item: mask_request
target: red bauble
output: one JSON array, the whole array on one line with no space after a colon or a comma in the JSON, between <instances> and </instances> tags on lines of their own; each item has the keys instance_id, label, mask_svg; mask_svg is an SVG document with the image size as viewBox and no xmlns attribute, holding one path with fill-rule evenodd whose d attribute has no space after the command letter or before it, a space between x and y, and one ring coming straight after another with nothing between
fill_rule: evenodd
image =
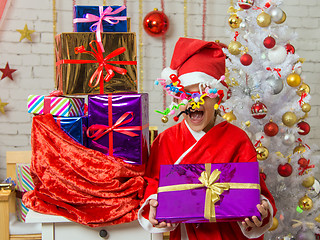
<instances>
[{"instance_id":1,"label":"red bauble","mask_svg":"<svg viewBox=\"0 0 320 240\"><path fill-rule=\"evenodd\" d=\"M267 107L262 103L258 101L256 103L252 105L251 109L251 113L253 117L257 119L261 119L265 117L267 113Z\"/></svg>"},{"instance_id":2,"label":"red bauble","mask_svg":"<svg viewBox=\"0 0 320 240\"><path fill-rule=\"evenodd\" d=\"M254 0L238 0L238 4L240 8L245 9L245 10L251 8L253 6Z\"/></svg>"},{"instance_id":3,"label":"red bauble","mask_svg":"<svg viewBox=\"0 0 320 240\"><path fill-rule=\"evenodd\" d=\"M247 66L251 64L253 60L251 56L252 55L250 55L246 53L247 54L243 54L240 58L240 62L245 66Z\"/></svg>"},{"instance_id":4,"label":"red bauble","mask_svg":"<svg viewBox=\"0 0 320 240\"><path fill-rule=\"evenodd\" d=\"M161 11L159 11L155 9L155 10L151 12L146 15L143 22L143 26L146 32L151 36L157 37L160 36L164 35L167 31L169 26L169 21L167 16Z\"/></svg>"},{"instance_id":5,"label":"red bauble","mask_svg":"<svg viewBox=\"0 0 320 240\"><path fill-rule=\"evenodd\" d=\"M279 175L283 177L287 177L291 175L293 170L292 166L288 163L284 164L280 164L278 167L278 171Z\"/></svg>"},{"instance_id":6,"label":"red bauble","mask_svg":"<svg viewBox=\"0 0 320 240\"><path fill-rule=\"evenodd\" d=\"M269 37L265 38L263 43L265 47L269 49L273 48L276 44L276 42L274 38L270 36L267 36Z\"/></svg>"},{"instance_id":7,"label":"red bauble","mask_svg":"<svg viewBox=\"0 0 320 240\"><path fill-rule=\"evenodd\" d=\"M301 166L299 167L305 168L308 164L308 160L304 158L300 158L298 161L298 164Z\"/></svg>"},{"instance_id":8,"label":"red bauble","mask_svg":"<svg viewBox=\"0 0 320 240\"><path fill-rule=\"evenodd\" d=\"M294 46L288 43L288 44L285 45L286 51L287 49L287 55L289 53L294 54L295 53L295 49Z\"/></svg>"},{"instance_id":9,"label":"red bauble","mask_svg":"<svg viewBox=\"0 0 320 240\"><path fill-rule=\"evenodd\" d=\"M310 125L306 122L302 121L297 124L297 125L299 129L298 132L300 135L307 135L310 131Z\"/></svg>"},{"instance_id":10,"label":"red bauble","mask_svg":"<svg viewBox=\"0 0 320 240\"><path fill-rule=\"evenodd\" d=\"M264 126L264 131L266 135L271 137L276 135L278 133L279 129L277 124L271 121Z\"/></svg>"}]
</instances>

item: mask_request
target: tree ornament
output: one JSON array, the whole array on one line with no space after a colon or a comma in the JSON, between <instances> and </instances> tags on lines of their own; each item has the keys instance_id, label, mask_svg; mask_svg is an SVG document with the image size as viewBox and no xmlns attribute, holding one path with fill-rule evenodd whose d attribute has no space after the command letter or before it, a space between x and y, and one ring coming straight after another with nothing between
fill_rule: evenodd
<instances>
[{"instance_id":1,"label":"tree ornament","mask_svg":"<svg viewBox=\"0 0 320 240\"><path fill-rule=\"evenodd\" d=\"M247 66L251 64L253 60L252 59L251 55L250 55L246 53L244 54L240 57L240 62L245 66Z\"/></svg>"},{"instance_id":2,"label":"tree ornament","mask_svg":"<svg viewBox=\"0 0 320 240\"><path fill-rule=\"evenodd\" d=\"M229 45L228 46L228 50L232 55L236 55L240 54L241 50L240 51L241 46L242 46L240 42L236 41L231 41Z\"/></svg>"},{"instance_id":3,"label":"tree ornament","mask_svg":"<svg viewBox=\"0 0 320 240\"><path fill-rule=\"evenodd\" d=\"M285 112L287 113L283 114L282 118L282 122L285 123L283 124L289 127L291 127L296 124L297 120L297 115L296 117L295 113L291 112Z\"/></svg>"},{"instance_id":4,"label":"tree ornament","mask_svg":"<svg viewBox=\"0 0 320 240\"><path fill-rule=\"evenodd\" d=\"M256 148L257 155L257 159L260 160L266 160L268 158L269 154L269 150L260 143L259 147Z\"/></svg>"},{"instance_id":5,"label":"tree ornament","mask_svg":"<svg viewBox=\"0 0 320 240\"><path fill-rule=\"evenodd\" d=\"M269 36L265 38L263 42L264 46L269 49L273 48L275 46L276 42L274 38L270 36Z\"/></svg>"},{"instance_id":6,"label":"tree ornament","mask_svg":"<svg viewBox=\"0 0 320 240\"><path fill-rule=\"evenodd\" d=\"M281 20L283 16L284 12L279 8L276 7L272 9L270 13L272 21L277 22Z\"/></svg>"},{"instance_id":7,"label":"tree ornament","mask_svg":"<svg viewBox=\"0 0 320 240\"><path fill-rule=\"evenodd\" d=\"M253 6L254 2L254 0L238 0L238 3L239 7L245 10L249 9Z\"/></svg>"},{"instance_id":8,"label":"tree ornament","mask_svg":"<svg viewBox=\"0 0 320 240\"><path fill-rule=\"evenodd\" d=\"M252 105L251 109L251 113L253 117L257 119L261 119L265 117L267 114L267 109L266 105L258 101Z\"/></svg>"},{"instance_id":9,"label":"tree ornament","mask_svg":"<svg viewBox=\"0 0 320 240\"><path fill-rule=\"evenodd\" d=\"M163 116L161 119L161 120L163 123L167 123L168 121L168 117L167 116Z\"/></svg>"},{"instance_id":10,"label":"tree ornament","mask_svg":"<svg viewBox=\"0 0 320 240\"><path fill-rule=\"evenodd\" d=\"M303 186L307 188L312 187L310 186L314 186L313 185L315 181L315 180L314 176L310 176L306 178L305 178L302 183Z\"/></svg>"},{"instance_id":11,"label":"tree ornament","mask_svg":"<svg viewBox=\"0 0 320 240\"><path fill-rule=\"evenodd\" d=\"M288 234L287 234L284 236L278 237L277 240L295 240L294 236L290 233Z\"/></svg>"},{"instance_id":12,"label":"tree ornament","mask_svg":"<svg viewBox=\"0 0 320 240\"><path fill-rule=\"evenodd\" d=\"M262 170L261 168L260 175L263 179L265 181L266 181L267 175L263 172L263 168Z\"/></svg>"},{"instance_id":13,"label":"tree ornament","mask_svg":"<svg viewBox=\"0 0 320 240\"><path fill-rule=\"evenodd\" d=\"M277 134L279 130L279 129L278 125L271 120L270 119L269 123L267 123L264 127L264 132L266 135L271 137L277 135Z\"/></svg>"},{"instance_id":14,"label":"tree ornament","mask_svg":"<svg viewBox=\"0 0 320 240\"><path fill-rule=\"evenodd\" d=\"M308 160L304 158L300 158L298 161L298 164L301 166L299 167L305 168L308 164Z\"/></svg>"},{"instance_id":15,"label":"tree ornament","mask_svg":"<svg viewBox=\"0 0 320 240\"><path fill-rule=\"evenodd\" d=\"M266 83L271 87L273 91L272 92L273 95L276 95L280 93L283 89L283 81L281 79L277 79L272 76L266 79Z\"/></svg>"},{"instance_id":16,"label":"tree ornament","mask_svg":"<svg viewBox=\"0 0 320 240\"><path fill-rule=\"evenodd\" d=\"M280 164L278 167L278 171L279 175L283 177L287 177L291 175L293 170L293 169L290 163L286 163L284 164Z\"/></svg>"},{"instance_id":17,"label":"tree ornament","mask_svg":"<svg viewBox=\"0 0 320 240\"><path fill-rule=\"evenodd\" d=\"M301 107L303 112L307 113L308 112L311 110L311 105L308 103L304 103Z\"/></svg>"},{"instance_id":18,"label":"tree ornament","mask_svg":"<svg viewBox=\"0 0 320 240\"><path fill-rule=\"evenodd\" d=\"M307 195L312 199L318 197L320 192L320 182L316 179L314 179L314 182L311 187L308 188Z\"/></svg>"},{"instance_id":19,"label":"tree ornament","mask_svg":"<svg viewBox=\"0 0 320 240\"><path fill-rule=\"evenodd\" d=\"M301 77L297 74L293 72L294 73L289 74L287 78L287 82L289 86L294 87L298 87L300 85L301 81Z\"/></svg>"},{"instance_id":20,"label":"tree ornament","mask_svg":"<svg viewBox=\"0 0 320 240\"><path fill-rule=\"evenodd\" d=\"M316 240L316 237L314 232L310 229L306 227L302 227L297 233L295 237L295 240Z\"/></svg>"},{"instance_id":21,"label":"tree ornament","mask_svg":"<svg viewBox=\"0 0 320 240\"><path fill-rule=\"evenodd\" d=\"M302 121L297 124L298 129L299 127L298 134L303 135L307 135L310 131L310 126L307 122L303 121Z\"/></svg>"},{"instance_id":22,"label":"tree ornament","mask_svg":"<svg viewBox=\"0 0 320 240\"><path fill-rule=\"evenodd\" d=\"M164 35L167 31L169 27L169 20L165 13L162 11L157 11L159 10L155 8L154 11L149 12L145 17L143 21L143 26L147 34L151 35L149 36L158 37Z\"/></svg>"},{"instance_id":23,"label":"tree ornament","mask_svg":"<svg viewBox=\"0 0 320 240\"><path fill-rule=\"evenodd\" d=\"M232 14L229 19L228 22L229 22L229 26L234 29L237 28L239 28L240 24L242 21L243 20L236 15L237 14Z\"/></svg>"},{"instance_id":24,"label":"tree ornament","mask_svg":"<svg viewBox=\"0 0 320 240\"><path fill-rule=\"evenodd\" d=\"M297 95L302 96L302 94L308 94L310 93L310 89L309 85L303 82L299 87L297 91Z\"/></svg>"},{"instance_id":25,"label":"tree ornament","mask_svg":"<svg viewBox=\"0 0 320 240\"><path fill-rule=\"evenodd\" d=\"M284 62L287 56L287 52L285 48L282 46L277 45L271 49L268 50L268 58L271 62L276 64L280 64Z\"/></svg>"},{"instance_id":26,"label":"tree ornament","mask_svg":"<svg viewBox=\"0 0 320 240\"><path fill-rule=\"evenodd\" d=\"M279 224L279 222L277 218L275 217L273 217L273 222L271 228L270 227L269 231L274 231L276 228L277 230L277 228Z\"/></svg>"},{"instance_id":27,"label":"tree ornament","mask_svg":"<svg viewBox=\"0 0 320 240\"><path fill-rule=\"evenodd\" d=\"M297 147L294 148L293 153L295 154L296 153L300 153L301 154L305 152L306 151L305 146L300 143Z\"/></svg>"},{"instance_id":28,"label":"tree ornament","mask_svg":"<svg viewBox=\"0 0 320 240\"><path fill-rule=\"evenodd\" d=\"M4 107L9 103L3 102L1 100L0 98L0 100L0 112L3 114L5 114L5 110Z\"/></svg>"},{"instance_id":29,"label":"tree ornament","mask_svg":"<svg viewBox=\"0 0 320 240\"><path fill-rule=\"evenodd\" d=\"M4 79L6 77L11 78L9 79L13 80L12 72L13 73L17 70L15 69L10 69L9 64L7 61L5 68L0 68L0 71L3 73L1 78L0 80Z\"/></svg>"},{"instance_id":30,"label":"tree ornament","mask_svg":"<svg viewBox=\"0 0 320 240\"><path fill-rule=\"evenodd\" d=\"M264 12L263 12L258 15L256 21L257 19L257 24L261 27L268 27L271 23L271 16L268 14Z\"/></svg>"},{"instance_id":31,"label":"tree ornament","mask_svg":"<svg viewBox=\"0 0 320 240\"><path fill-rule=\"evenodd\" d=\"M17 31L21 34L20 41L19 39L20 43L22 39L23 40L25 38L27 38L31 43L32 41L31 35L34 31L35 33L35 30L29 30L27 25L26 23L24 29L19 29L15 30Z\"/></svg>"},{"instance_id":32,"label":"tree ornament","mask_svg":"<svg viewBox=\"0 0 320 240\"><path fill-rule=\"evenodd\" d=\"M242 21L244 22L241 22L239 27L240 27L241 30L245 30L247 27L247 26L246 22Z\"/></svg>"},{"instance_id":33,"label":"tree ornament","mask_svg":"<svg viewBox=\"0 0 320 240\"><path fill-rule=\"evenodd\" d=\"M285 22L286 18L286 14L283 10L282 12L283 13L282 17L279 21L275 21L276 24L283 24L281 23Z\"/></svg>"},{"instance_id":34,"label":"tree ornament","mask_svg":"<svg viewBox=\"0 0 320 240\"><path fill-rule=\"evenodd\" d=\"M295 52L295 50L294 46L289 43L285 45L286 51L287 49L287 54L291 53L292 54L296 53Z\"/></svg>"},{"instance_id":35,"label":"tree ornament","mask_svg":"<svg viewBox=\"0 0 320 240\"><path fill-rule=\"evenodd\" d=\"M231 111L229 112L224 114L223 117L227 122L232 122L233 120L237 120L236 116L234 115L233 111Z\"/></svg>"},{"instance_id":36,"label":"tree ornament","mask_svg":"<svg viewBox=\"0 0 320 240\"><path fill-rule=\"evenodd\" d=\"M294 135L292 134L286 133L288 134L285 134L283 138L282 143L287 146L291 146L294 142L295 144L295 140L296 140Z\"/></svg>"},{"instance_id":37,"label":"tree ornament","mask_svg":"<svg viewBox=\"0 0 320 240\"><path fill-rule=\"evenodd\" d=\"M310 210L313 206L313 202L311 198L306 195L304 196L303 197L299 199L299 206L302 210L306 211Z\"/></svg>"}]
</instances>

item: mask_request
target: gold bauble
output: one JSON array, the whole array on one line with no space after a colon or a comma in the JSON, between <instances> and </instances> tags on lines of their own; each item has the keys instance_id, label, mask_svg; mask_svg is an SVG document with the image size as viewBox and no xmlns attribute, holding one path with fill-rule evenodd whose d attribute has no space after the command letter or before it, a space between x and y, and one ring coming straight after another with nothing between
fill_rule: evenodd
<instances>
[{"instance_id":1,"label":"gold bauble","mask_svg":"<svg viewBox=\"0 0 320 240\"><path fill-rule=\"evenodd\" d=\"M315 178L312 176L308 176L310 177L305 178L302 183L303 186L307 188L311 187L311 185L312 187L315 181Z\"/></svg>"},{"instance_id":2,"label":"gold bauble","mask_svg":"<svg viewBox=\"0 0 320 240\"><path fill-rule=\"evenodd\" d=\"M269 154L269 153L268 149L260 144L260 146L256 148L257 158L259 160L266 160L268 158Z\"/></svg>"},{"instance_id":3,"label":"gold bauble","mask_svg":"<svg viewBox=\"0 0 320 240\"><path fill-rule=\"evenodd\" d=\"M294 114L296 113L290 112L285 112L287 113L283 114L282 118L282 122L285 123L283 124L289 127L291 127L295 125L297 121L298 120L296 115Z\"/></svg>"},{"instance_id":4,"label":"gold bauble","mask_svg":"<svg viewBox=\"0 0 320 240\"><path fill-rule=\"evenodd\" d=\"M229 52L233 55L237 55L240 54L241 50L238 48L242 48L240 47L242 46L240 42L236 41L231 41L229 45L228 44L228 48Z\"/></svg>"},{"instance_id":5,"label":"gold bauble","mask_svg":"<svg viewBox=\"0 0 320 240\"><path fill-rule=\"evenodd\" d=\"M298 153L296 152L300 153L300 154L305 152L306 151L305 146L304 146L301 144L298 145L298 146L294 148L293 153Z\"/></svg>"},{"instance_id":6,"label":"gold bauble","mask_svg":"<svg viewBox=\"0 0 320 240\"><path fill-rule=\"evenodd\" d=\"M163 123L167 123L168 121L168 117L167 116L163 116L161 119L161 120Z\"/></svg>"},{"instance_id":7,"label":"gold bauble","mask_svg":"<svg viewBox=\"0 0 320 240\"><path fill-rule=\"evenodd\" d=\"M271 23L271 16L268 14L264 12L263 12L257 16L257 24L261 27L268 27Z\"/></svg>"},{"instance_id":8,"label":"gold bauble","mask_svg":"<svg viewBox=\"0 0 320 240\"><path fill-rule=\"evenodd\" d=\"M229 112L223 115L223 117L226 121L231 122L234 120L237 120L236 116L234 114L232 110L231 112Z\"/></svg>"},{"instance_id":9,"label":"gold bauble","mask_svg":"<svg viewBox=\"0 0 320 240\"><path fill-rule=\"evenodd\" d=\"M241 18L239 18L236 14L232 14L229 19L229 21L228 21L231 28L239 28L241 22L242 22Z\"/></svg>"},{"instance_id":10,"label":"gold bauble","mask_svg":"<svg viewBox=\"0 0 320 240\"><path fill-rule=\"evenodd\" d=\"M288 75L287 80L288 85L292 87L298 87L301 83L301 79L300 75L299 75L295 73L292 73Z\"/></svg>"},{"instance_id":11,"label":"gold bauble","mask_svg":"<svg viewBox=\"0 0 320 240\"><path fill-rule=\"evenodd\" d=\"M299 202L299 206L302 210L307 211L305 210L310 210L313 206L313 202L311 198L309 198L306 194L304 197L300 198Z\"/></svg>"},{"instance_id":12,"label":"gold bauble","mask_svg":"<svg viewBox=\"0 0 320 240\"><path fill-rule=\"evenodd\" d=\"M314 220L320 223L320 215L318 215Z\"/></svg>"},{"instance_id":13,"label":"gold bauble","mask_svg":"<svg viewBox=\"0 0 320 240\"><path fill-rule=\"evenodd\" d=\"M286 18L286 14L283 10L283 15L281 19L278 21L274 23L279 24L280 24L284 22L285 22Z\"/></svg>"},{"instance_id":14,"label":"gold bauble","mask_svg":"<svg viewBox=\"0 0 320 240\"><path fill-rule=\"evenodd\" d=\"M307 113L308 112L311 110L311 105L308 103L304 103L301 107L303 112Z\"/></svg>"},{"instance_id":15,"label":"gold bauble","mask_svg":"<svg viewBox=\"0 0 320 240\"><path fill-rule=\"evenodd\" d=\"M274 231L276 228L277 230L277 228L279 224L279 222L277 218L275 217L273 217L273 222L271 228L270 227L269 231Z\"/></svg>"},{"instance_id":16,"label":"gold bauble","mask_svg":"<svg viewBox=\"0 0 320 240\"><path fill-rule=\"evenodd\" d=\"M297 94L300 96L302 96L303 93L309 94L310 92L310 88L308 84L304 83L302 83L299 87L297 91Z\"/></svg>"}]
</instances>

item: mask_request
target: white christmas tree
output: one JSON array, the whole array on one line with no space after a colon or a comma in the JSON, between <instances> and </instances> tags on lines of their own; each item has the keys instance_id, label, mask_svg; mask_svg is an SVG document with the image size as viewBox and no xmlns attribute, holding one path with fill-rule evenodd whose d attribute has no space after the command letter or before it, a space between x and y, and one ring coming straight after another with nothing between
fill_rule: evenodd
<instances>
[{"instance_id":1,"label":"white christmas tree","mask_svg":"<svg viewBox=\"0 0 320 240\"><path fill-rule=\"evenodd\" d=\"M308 145L308 134L310 127L307 121L307 115L311 108L310 103L310 89L305 80L302 69L303 61L295 51L294 46L289 43L298 37L285 24L286 14L280 7L282 2L277 0L239 0L229 7L230 16L229 20L231 40L225 52L228 58L226 62L227 71L226 80L230 88L230 99L221 106L222 115L227 120L245 130L255 146L262 173L269 189L275 198L278 211L273 221L273 228L265 235L265 239L294 239L298 240L315 239L315 233L319 233L320 220L319 213L320 200L319 196L320 186L319 181L313 177L320 157L313 155L317 147Z\"/></svg>"}]
</instances>

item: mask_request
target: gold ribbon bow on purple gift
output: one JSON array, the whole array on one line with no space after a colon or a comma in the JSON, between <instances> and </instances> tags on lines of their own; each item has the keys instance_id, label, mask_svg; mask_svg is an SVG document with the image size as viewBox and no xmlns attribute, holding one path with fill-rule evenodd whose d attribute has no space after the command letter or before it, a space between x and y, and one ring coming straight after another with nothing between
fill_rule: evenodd
<instances>
[{"instance_id":1,"label":"gold ribbon bow on purple gift","mask_svg":"<svg viewBox=\"0 0 320 240\"><path fill-rule=\"evenodd\" d=\"M211 164L206 162L205 167L206 170L202 172L200 177L198 178L201 183L197 184L181 184L168 186L158 187L158 193L163 192L177 191L194 189L206 187L205 207L204 212L204 218L209 220L211 222L216 222L215 207L215 203L220 200L220 195L225 191L232 189L260 189L260 185L252 183L240 183L220 182L216 182L219 180L221 172L216 168L211 174Z\"/></svg>"},{"instance_id":2,"label":"gold ribbon bow on purple gift","mask_svg":"<svg viewBox=\"0 0 320 240\"><path fill-rule=\"evenodd\" d=\"M90 29L92 32L96 31L96 39L102 50L104 53L104 50L101 39L101 32L103 32L103 21L105 21L111 24L117 24L120 22L118 21L123 21L127 20L127 16L112 16L122 11L127 7L123 5L113 11L112 7L108 6L105 10L103 10L103 6L99 6L99 16L97 16L93 14L89 14L89 13L85 15L85 18L75 18L72 23L82 23L95 22L95 23L91 25Z\"/></svg>"}]
</instances>

